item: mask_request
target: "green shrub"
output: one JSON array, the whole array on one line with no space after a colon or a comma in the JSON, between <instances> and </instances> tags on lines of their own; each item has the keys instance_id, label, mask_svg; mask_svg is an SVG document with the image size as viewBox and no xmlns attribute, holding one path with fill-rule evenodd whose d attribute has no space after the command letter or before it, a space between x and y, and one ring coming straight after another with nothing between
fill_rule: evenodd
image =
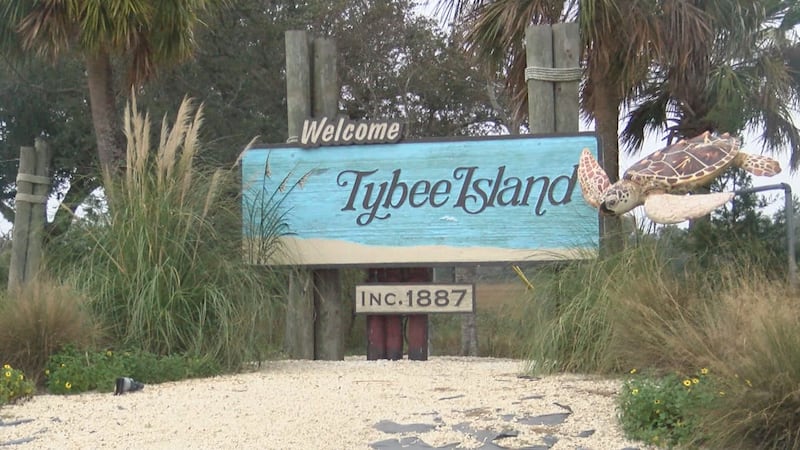
<instances>
[{"instance_id":1,"label":"green shrub","mask_svg":"<svg viewBox=\"0 0 800 450\"><path fill-rule=\"evenodd\" d=\"M34 383L25 377L22 371L14 368L9 364L4 364L0 373L0 406L17 402L30 397L34 391Z\"/></svg>"},{"instance_id":2,"label":"green shrub","mask_svg":"<svg viewBox=\"0 0 800 450\"><path fill-rule=\"evenodd\" d=\"M126 376L147 384L155 384L170 381L177 381L189 378L212 376L220 373L220 368L213 360L180 355L159 356L152 353L136 350L118 352L113 350L95 351L81 351L68 346L61 352L51 357L46 370L48 391L54 394L71 394L92 391L108 392L114 390L116 377Z\"/></svg>"},{"instance_id":3,"label":"green shrub","mask_svg":"<svg viewBox=\"0 0 800 450\"><path fill-rule=\"evenodd\" d=\"M662 446L671 446L684 445L702 440L698 435L700 423L705 412L714 407L717 399L726 394L717 387L710 376L707 368L703 368L698 373L687 376L681 376L674 374L659 377L637 375L635 370L631 371L632 375L625 381L618 399L618 416L623 430L628 438Z\"/></svg>"},{"instance_id":4,"label":"green shrub","mask_svg":"<svg viewBox=\"0 0 800 450\"><path fill-rule=\"evenodd\" d=\"M49 392L56 394L80 393L93 390L106 391L113 390L116 377L124 375L125 371L122 362L113 357L112 351L105 352L85 351L78 350L73 347L67 347L63 351L51 356L45 373L47 377L47 388Z\"/></svg>"},{"instance_id":5,"label":"green shrub","mask_svg":"<svg viewBox=\"0 0 800 450\"><path fill-rule=\"evenodd\" d=\"M68 285L41 278L30 282L7 295L0 297L0 352L8 363L28 374L34 383L40 381L49 357L67 345L82 347L91 345L99 336L99 331L86 307L87 302L84 296Z\"/></svg>"}]
</instances>

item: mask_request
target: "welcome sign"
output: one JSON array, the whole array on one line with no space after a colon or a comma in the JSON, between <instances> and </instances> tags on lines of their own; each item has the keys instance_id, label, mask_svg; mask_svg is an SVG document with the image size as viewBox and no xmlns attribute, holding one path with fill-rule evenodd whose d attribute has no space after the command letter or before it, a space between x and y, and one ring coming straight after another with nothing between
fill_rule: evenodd
<instances>
[{"instance_id":1,"label":"welcome sign","mask_svg":"<svg viewBox=\"0 0 800 450\"><path fill-rule=\"evenodd\" d=\"M594 257L598 243L597 212L583 201L577 179L577 163L583 147L597 154L597 139L589 133L569 135L484 137L465 140L438 140L312 148L284 145L247 150L242 161L244 235L247 254L253 262L315 266L404 265L510 262ZM265 255L258 253L268 225L274 216L286 221L289 234L281 237L282 251ZM333 122L329 131L318 127L316 145L346 131L356 137L357 125ZM386 133L374 139L393 139L392 128L386 127ZM370 137L368 129L363 131L364 142Z\"/></svg>"}]
</instances>

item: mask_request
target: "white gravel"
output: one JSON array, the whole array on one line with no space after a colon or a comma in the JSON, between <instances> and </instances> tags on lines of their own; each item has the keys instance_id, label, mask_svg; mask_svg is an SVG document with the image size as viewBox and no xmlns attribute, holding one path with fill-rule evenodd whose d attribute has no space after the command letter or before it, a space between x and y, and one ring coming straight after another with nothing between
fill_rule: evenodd
<instances>
[{"instance_id":1,"label":"white gravel","mask_svg":"<svg viewBox=\"0 0 800 450\"><path fill-rule=\"evenodd\" d=\"M146 386L143 391L120 396L92 393L69 396L40 395L22 404L1 407L0 444L31 440L11 445L11 449L78 449L101 448L136 449L370 449L373 443L395 439L408 444L416 437L433 447L457 444L459 448L480 448L493 433L516 431L517 436L493 440L494 445L509 448L522 448L555 442L551 449L602 449L645 448L641 445L624 439L617 423L614 400L621 382L588 376L562 375L533 379L520 377L524 363L516 360L484 358L434 357L427 361L368 361L362 356L335 362L311 361L270 361L254 372ZM385 433L374 426L383 420L402 425L427 424L434 428L423 432ZM572 412L561 425L531 425L518 421L525 417ZM7 423L27 419L33 420L12 426Z\"/></svg>"}]
</instances>

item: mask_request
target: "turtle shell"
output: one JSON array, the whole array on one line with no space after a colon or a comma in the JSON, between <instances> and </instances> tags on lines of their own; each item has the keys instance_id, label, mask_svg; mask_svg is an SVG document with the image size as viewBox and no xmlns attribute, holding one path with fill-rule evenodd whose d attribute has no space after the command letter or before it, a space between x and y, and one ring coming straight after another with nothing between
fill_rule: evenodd
<instances>
[{"instance_id":1,"label":"turtle shell","mask_svg":"<svg viewBox=\"0 0 800 450\"><path fill-rule=\"evenodd\" d=\"M705 185L711 181L734 162L739 150L739 140L726 133L722 135L713 135L708 132L691 139L683 140L659 150L638 161L625 172L623 178L642 185L645 189L686 190Z\"/></svg>"}]
</instances>

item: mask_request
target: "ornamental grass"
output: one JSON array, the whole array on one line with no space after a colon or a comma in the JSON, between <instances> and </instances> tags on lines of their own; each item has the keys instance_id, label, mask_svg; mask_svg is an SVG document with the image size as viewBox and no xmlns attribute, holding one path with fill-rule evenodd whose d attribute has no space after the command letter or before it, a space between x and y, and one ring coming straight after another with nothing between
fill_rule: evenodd
<instances>
[{"instance_id":1,"label":"ornamental grass","mask_svg":"<svg viewBox=\"0 0 800 450\"><path fill-rule=\"evenodd\" d=\"M676 246L666 240L647 240L610 258L569 263L554 271L541 271L525 312L530 332L525 339L532 373L549 373L563 371L627 376L619 412L629 436L662 446L683 445L693 448L800 449L800 324L800 294L789 286L782 273L766 270L750 255L714 258L714 264L701 265L692 255L676 250ZM694 377L714 384L703 396L689 396L664 417L666 409L653 403L656 399L666 403L665 386L681 394L679 380L692 386ZM646 378L630 377L631 367L647 374ZM709 377L696 377L697 370L711 371ZM646 406L635 401L644 398Z\"/></svg>"},{"instance_id":2,"label":"ornamental grass","mask_svg":"<svg viewBox=\"0 0 800 450\"><path fill-rule=\"evenodd\" d=\"M94 344L101 334L88 309L88 299L70 285L41 277L27 283L11 292L0 295L0 353L4 362L20 370L34 383L41 384L48 359L67 345L73 345L83 348Z\"/></svg>"},{"instance_id":3,"label":"ornamental grass","mask_svg":"<svg viewBox=\"0 0 800 450\"><path fill-rule=\"evenodd\" d=\"M49 265L76 282L90 297L92 310L107 331L112 342L121 347L139 349L161 355L182 354L210 357L224 368L236 368L245 362L263 359L275 346L276 333L272 325L282 284L279 274L267 268L248 265L242 259L240 205L237 169L213 169L200 164L200 130L203 120L202 107L194 108L190 100L184 99L171 126L165 116L157 138L152 131L149 116L139 111L134 99L125 110L125 133L127 140L127 158L123 171L104 174L104 194L108 207L98 220L79 222L54 249Z\"/></svg>"}]
</instances>

